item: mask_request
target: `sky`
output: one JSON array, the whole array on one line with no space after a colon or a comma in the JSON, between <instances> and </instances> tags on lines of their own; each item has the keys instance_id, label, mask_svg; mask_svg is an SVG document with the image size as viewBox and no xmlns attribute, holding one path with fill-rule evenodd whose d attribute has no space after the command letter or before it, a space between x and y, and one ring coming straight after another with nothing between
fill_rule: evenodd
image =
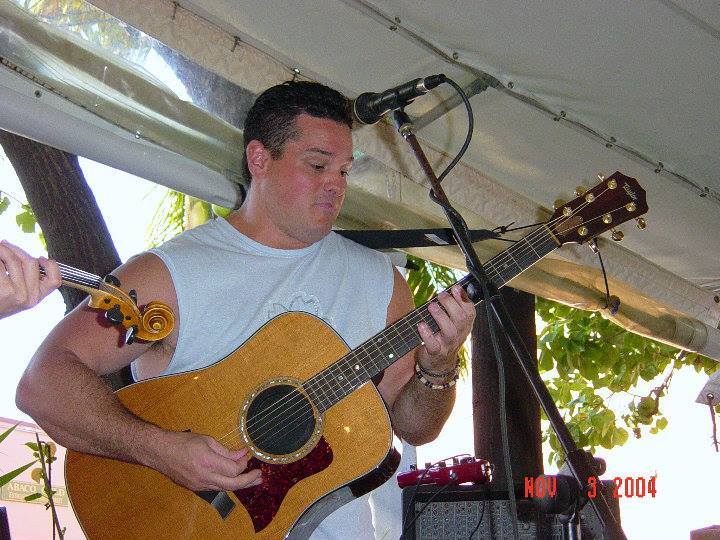
<instances>
[{"instance_id":1,"label":"sky","mask_svg":"<svg viewBox=\"0 0 720 540\"><path fill-rule=\"evenodd\" d=\"M689 530L720 523L720 507L717 496L720 485L720 455L713 450L711 443L711 426L708 408L693 402L708 377L686 370L674 376L667 396L660 405L670 421L668 427L658 435L629 440L626 446L597 453L609 463L605 478L629 478L631 482L657 475L656 497L621 498L621 513L624 530L629 538L689 538ZM81 158L86 178L95 195L122 260L144 249L147 226L165 190L156 184ZM22 372L41 341L63 314L64 306L60 294L56 292L35 308L0 321L0 416L32 421L14 406L14 391ZM437 441L418 448L418 462L422 464L462 453L473 454L471 390L469 380L460 380L458 387L458 398L452 415ZM36 235L22 233L15 223L18 206L14 204L0 218L0 235L36 256L45 254ZM0 151L0 188L25 202L25 197L10 165Z\"/></svg>"}]
</instances>

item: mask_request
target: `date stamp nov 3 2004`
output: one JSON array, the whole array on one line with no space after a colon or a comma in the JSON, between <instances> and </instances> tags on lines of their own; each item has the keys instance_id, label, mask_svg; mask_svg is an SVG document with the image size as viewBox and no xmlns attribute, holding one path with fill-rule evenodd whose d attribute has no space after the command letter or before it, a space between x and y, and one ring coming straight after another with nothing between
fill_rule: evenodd
<instances>
[{"instance_id":1,"label":"date stamp nov 3 2004","mask_svg":"<svg viewBox=\"0 0 720 540\"><path fill-rule=\"evenodd\" d=\"M641 476L635 477L630 476L626 477L616 477L612 479L612 497L616 499L625 498L642 498L647 497L656 498L656 476L646 477ZM537 477L525 477L524 484L524 496L542 498L547 497L554 498L557 494L557 476L546 476L542 475ZM599 480L595 477L589 477L586 486L586 494L589 499L597 498ZM606 493L610 490L606 483Z\"/></svg>"}]
</instances>

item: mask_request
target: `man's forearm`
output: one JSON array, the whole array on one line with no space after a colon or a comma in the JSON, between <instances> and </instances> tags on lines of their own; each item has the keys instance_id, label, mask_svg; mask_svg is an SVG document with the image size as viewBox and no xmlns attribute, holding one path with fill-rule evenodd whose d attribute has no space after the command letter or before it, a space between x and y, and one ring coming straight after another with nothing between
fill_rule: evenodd
<instances>
[{"instance_id":1,"label":"man's forearm","mask_svg":"<svg viewBox=\"0 0 720 540\"><path fill-rule=\"evenodd\" d=\"M430 389L413 376L406 384L394 403L391 412L391 417L395 431L406 441L417 446L433 441L439 434L453 408L455 400L455 387L439 390Z\"/></svg>"},{"instance_id":2,"label":"man's forearm","mask_svg":"<svg viewBox=\"0 0 720 540\"><path fill-rule=\"evenodd\" d=\"M35 358L24 375L18 387L16 400L18 407L34 418L43 429L58 443L71 449L137 463L149 464L153 458L154 439L161 435L162 430L135 417L122 405L101 378L70 353L63 351Z\"/></svg>"}]
</instances>

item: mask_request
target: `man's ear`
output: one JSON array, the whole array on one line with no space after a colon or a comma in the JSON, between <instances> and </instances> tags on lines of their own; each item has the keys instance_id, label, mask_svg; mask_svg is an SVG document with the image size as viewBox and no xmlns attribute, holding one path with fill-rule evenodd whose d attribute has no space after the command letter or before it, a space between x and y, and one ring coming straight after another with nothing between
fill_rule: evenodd
<instances>
[{"instance_id":1,"label":"man's ear","mask_svg":"<svg viewBox=\"0 0 720 540\"><path fill-rule=\"evenodd\" d=\"M251 140L248 144L245 150L248 168L252 179L261 178L265 175L266 168L271 158L269 151L259 140Z\"/></svg>"}]
</instances>

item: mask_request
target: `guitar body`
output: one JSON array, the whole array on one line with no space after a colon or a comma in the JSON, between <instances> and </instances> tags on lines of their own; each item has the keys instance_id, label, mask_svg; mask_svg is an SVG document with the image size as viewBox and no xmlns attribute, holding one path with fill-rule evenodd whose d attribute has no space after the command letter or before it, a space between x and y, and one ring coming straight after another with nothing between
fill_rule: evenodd
<instances>
[{"instance_id":1,"label":"guitar body","mask_svg":"<svg viewBox=\"0 0 720 540\"><path fill-rule=\"evenodd\" d=\"M269 462L266 456L254 450L248 468L263 468L263 484L234 492L193 492L176 484L152 468L72 451L67 452L65 468L67 488L74 510L87 537L92 540L127 538L177 539L188 538L219 539L271 539L309 536L317 523L338 506L380 485L394 472L400 457L392 447L392 432L388 412L374 385L368 382L321 414L318 441L281 462ZM247 445L239 429L248 404L246 399L269 381L280 379L306 381L348 353L348 347L326 323L311 315L294 311L272 319L231 355L204 369L150 379L119 390L117 396L127 409L139 417L171 431L189 431L212 436L233 450Z\"/></svg>"}]
</instances>

